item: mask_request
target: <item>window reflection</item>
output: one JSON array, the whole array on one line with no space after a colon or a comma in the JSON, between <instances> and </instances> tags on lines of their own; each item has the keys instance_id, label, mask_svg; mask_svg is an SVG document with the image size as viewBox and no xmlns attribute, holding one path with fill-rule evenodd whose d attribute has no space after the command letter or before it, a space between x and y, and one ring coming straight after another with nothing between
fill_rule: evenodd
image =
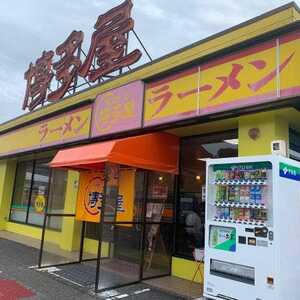
<instances>
[{"instance_id":1,"label":"window reflection","mask_svg":"<svg viewBox=\"0 0 300 300\"><path fill-rule=\"evenodd\" d=\"M205 158L221 158L238 156L238 143L236 130L226 133L194 137L183 139L181 145L179 187L179 197L177 205L177 219L175 249L176 255L192 258L193 248L204 248L204 232L205 210L205 195L206 173L206 167Z\"/></svg>"}]
</instances>

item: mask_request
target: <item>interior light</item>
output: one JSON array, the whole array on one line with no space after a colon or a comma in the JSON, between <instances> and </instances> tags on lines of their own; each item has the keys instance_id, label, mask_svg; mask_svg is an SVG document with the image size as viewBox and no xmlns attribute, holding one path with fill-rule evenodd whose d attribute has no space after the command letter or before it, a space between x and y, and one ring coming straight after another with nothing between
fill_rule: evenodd
<instances>
[{"instance_id":1,"label":"interior light","mask_svg":"<svg viewBox=\"0 0 300 300\"><path fill-rule=\"evenodd\" d=\"M200 180L201 178L201 176L197 175L196 178L196 180Z\"/></svg>"},{"instance_id":2,"label":"interior light","mask_svg":"<svg viewBox=\"0 0 300 300\"><path fill-rule=\"evenodd\" d=\"M158 179L159 181L163 181L163 177L161 176L159 176Z\"/></svg>"},{"instance_id":3,"label":"interior light","mask_svg":"<svg viewBox=\"0 0 300 300\"><path fill-rule=\"evenodd\" d=\"M229 140L224 140L224 142L229 144L238 145L238 139L227 139Z\"/></svg>"}]
</instances>

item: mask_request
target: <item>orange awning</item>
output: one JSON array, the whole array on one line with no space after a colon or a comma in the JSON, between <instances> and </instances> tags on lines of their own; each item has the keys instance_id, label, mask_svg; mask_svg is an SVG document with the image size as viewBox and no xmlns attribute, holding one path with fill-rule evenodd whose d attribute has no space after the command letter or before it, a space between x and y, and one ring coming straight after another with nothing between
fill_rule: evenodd
<instances>
[{"instance_id":1,"label":"orange awning","mask_svg":"<svg viewBox=\"0 0 300 300\"><path fill-rule=\"evenodd\" d=\"M133 167L151 170L166 172L176 174L178 173L179 141L178 137L167 133L154 133L133 137L92 144L84 146L76 147L59 151L50 164L50 167L57 168L63 168L80 170L85 169L97 169L102 168L105 162L110 162Z\"/></svg>"}]
</instances>

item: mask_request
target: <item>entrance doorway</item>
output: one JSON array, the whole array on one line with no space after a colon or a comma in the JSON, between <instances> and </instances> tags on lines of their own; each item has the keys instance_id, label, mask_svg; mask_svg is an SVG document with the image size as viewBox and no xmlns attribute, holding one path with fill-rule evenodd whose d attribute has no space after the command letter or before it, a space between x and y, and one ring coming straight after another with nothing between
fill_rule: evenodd
<instances>
[{"instance_id":1,"label":"entrance doorway","mask_svg":"<svg viewBox=\"0 0 300 300\"><path fill-rule=\"evenodd\" d=\"M86 222L77 222L75 213L61 214L46 213L44 222L40 253L39 267L59 267L60 276L86 287L94 287L97 292L108 290L139 282L146 279L154 278L171 274L171 262L174 226L174 184L175 176L170 173L160 172L138 169L111 163L105 163L105 180L101 210L100 222L96 223ZM53 250L47 240L47 235L51 235L50 226L51 222L59 220L65 226L76 223L77 228L78 250L68 249ZM125 194L131 198L131 208L125 207L127 205L124 200ZM120 217L120 212L125 211L129 214L125 220Z\"/></svg>"}]
</instances>

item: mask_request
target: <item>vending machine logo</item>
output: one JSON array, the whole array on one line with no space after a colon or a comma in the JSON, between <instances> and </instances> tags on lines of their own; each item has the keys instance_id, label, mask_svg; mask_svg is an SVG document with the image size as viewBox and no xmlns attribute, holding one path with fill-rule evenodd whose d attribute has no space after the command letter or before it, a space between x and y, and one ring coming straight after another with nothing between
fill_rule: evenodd
<instances>
[{"instance_id":1,"label":"vending machine logo","mask_svg":"<svg viewBox=\"0 0 300 300\"><path fill-rule=\"evenodd\" d=\"M280 177L288 178L289 179L293 180L300 181L300 168L283 163L280 163Z\"/></svg>"}]
</instances>

